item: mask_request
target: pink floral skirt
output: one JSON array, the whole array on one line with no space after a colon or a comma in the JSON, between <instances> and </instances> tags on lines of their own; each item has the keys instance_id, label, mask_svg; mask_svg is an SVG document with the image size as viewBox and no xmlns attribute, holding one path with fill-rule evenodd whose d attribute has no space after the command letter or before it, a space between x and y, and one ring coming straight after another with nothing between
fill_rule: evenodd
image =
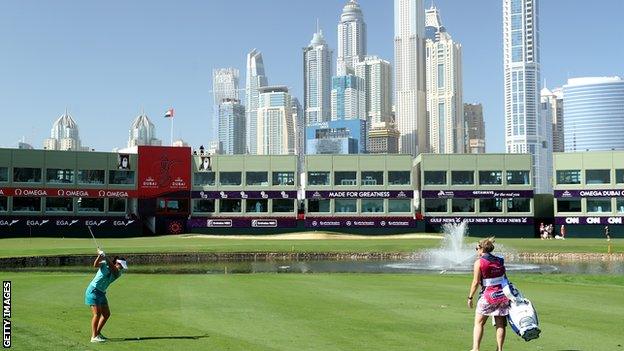
<instances>
[{"instance_id":1,"label":"pink floral skirt","mask_svg":"<svg viewBox=\"0 0 624 351\"><path fill-rule=\"evenodd\" d=\"M487 302L484 296L481 296L477 303L476 309L476 313L483 315L490 316L507 316L509 313L510 302L508 300L504 302L499 303L491 304Z\"/></svg>"}]
</instances>

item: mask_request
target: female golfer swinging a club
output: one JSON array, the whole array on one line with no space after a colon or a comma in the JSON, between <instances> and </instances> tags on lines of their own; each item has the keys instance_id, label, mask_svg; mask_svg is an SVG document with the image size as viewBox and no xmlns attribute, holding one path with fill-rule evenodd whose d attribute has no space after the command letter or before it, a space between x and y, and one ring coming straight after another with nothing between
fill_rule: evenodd
<instances>
[{"instance_id":1,"label":"female golfer swinging a club","mask_svg":"<svg viewBox=\"0 0 624 351\"><path fill-rule=\"evenodd\" d=\"M90 283L85 292L85 304L89 305L93 315L91 325L91 343L105 342L107 338L100 334L110 315L110 311L106 295L106 291L109 285L121 276L122 270L126 270L128 267L125 259L116 257L111 260L103 251L98 248L98 255L93 264L94 268L98 268L96 275Z\"/></svg>"},{"instance_id":2,"label":"female golfer swinging a club","mask_svg":"<svg viewBox=\"0 0 624 351\"><path fill-rule=\"evenodd\" d=\"M472 351L479 351L483 333L484 326L489 316L493 316L495 320L497 347L497 351L502 351L506 333L506 317L509 313L510 302L503 292L504 285L508 284L505 272L504 259L490 254L494 249L494 237L481 240L476 247L478 259L475 261L473 271L473 279L468 297L468 304L469 308L473 308L473 296L476 292L478 285L481 285L481 292L477 303L474 323Z\"/></svg>"}]
</instances>

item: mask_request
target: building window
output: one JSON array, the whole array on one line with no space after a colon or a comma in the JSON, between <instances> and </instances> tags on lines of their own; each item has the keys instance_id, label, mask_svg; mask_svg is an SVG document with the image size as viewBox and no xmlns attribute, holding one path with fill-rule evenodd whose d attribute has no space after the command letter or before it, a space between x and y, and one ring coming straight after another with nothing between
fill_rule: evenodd
<instances>
[{"instance_id":1,"label":"building window","mask_svg":"<svg viewBox=\"0 0 624 351\"><path fill-rule=\"evenodd\" d=\"M246 172L246 185L251 186L267 186L269 185L268 178L268 172Z\"/></svg>"},{"instance_id":2,"label":"building window","mask_svg":"<svg viewBox=\"0 0 624 351\"><path fill-rule=\"evenodd\" d=\"M87 212L91 213L96 212L104 212L104 198L79 198L77 201L77 208L78 212Z\"/></svg>"},{"instance_id":3,"label":"building window","mask_svg":"<svg viewBox=\"0 0 624 351\"><path fill-rule=\"evenodd\" d=\"M135 179L135 171L114 170L110 170L112 171L109 171L109 184L129 184L133 185L135 182L134 177Z\"/></svg>"},{"instance_id":4,"label":"building window","mask_svg":"<svg viewBox=\"0 0 624 351\"><path fill-rule=\"evenodd\" d=\"M41 169L37 168L13 168L13 182L18 183L41 183Z\"/></svg>"},{"instance_id":5,"label":"building window","mask_svg":"<svg viewBox=\"0 0 624 351\"><path fill-rule=\"evenodd\" d=\"M45 208L46 212L73 212L73 198L49 197L45 200Z\"/></svg>"},{"instance_id":6,"label":"building window","mask_svg":"<svg viewBox=\"0 0 624 351\"><path fill-rule=\"evenodd\" d=\"M389 199L388 202L388 212L391 213L411 213L412 211L412 205L411 207L412 200L410 199Z\"/></svg>"},{"instance_id":7,"label":"building window","mask_svg":"<svg viewBox=\"0 0 624 351\"><path fill-rule=\"evenodd\" d=\"M357 172L334 172L334 185L340 186L357 185Z\"/></svg>"},{"instance_id":8,"label":"building window","mask_svg":"<svg viewBox=\"0 0 624 351\"><path fill-rule=\"evenodd\" d=\"M437 71L437 87L439 88L443 88L445 85L445 73L444 64L438 64Z\"/></svg>"},{"instance_id":9,"label":"building window","mask_svg":"<svg viewBox=\"0 0 624 351\"><path fill-rule=\"evenodd\" d=\"M273 199L272 202L272 212L277 213L290 213L294 212L295 207L294 206L294 200L292 199Z\"/></svg>"},{"instance_id":10,"label":"building window","mask_svg":"<svg viewBox=\"0 0 624 351\"><path fill-rule=\"evenodd\" d=\"M357 211L357 200L355 199L335 199L335 212L338 213L356 213Z\"/></svg>"},{"instance_id":11,"label":"building window","mask_svg":"<svg viewBox=\"0 0 624 351\"><path fill-rule=\"evenodd\" d=\"M429 213L430 212L437 212L444 213L448 212L448 203L447 199L425 199L425 212Z\"/></svg>"},{"instance_id":12,"label":"building window","mask_svg":"<svg viewBox=\"0 0 624 351\"><path fill-rule=\"evenodd\" d=\"M240 213L242 208L241 205L241 199L220 199L219 202L219 211L222 213Z\"/></svg>"},{"instance_id":13,"label":"building window","mask_svg":"<svg viewBox=\"0 0 624 351\"><path fill-rule=\"evenodd\" d=\"M507 199L507 211L510 213L518 213L522 212L524 213L529 212L531 211L530 206L530 202L531 202L529 198L510 198L512 199Z\"/></svg>"},{"instance_id":14,"label":"building window","mask_svg":"<svg viewBox=\"0 0 624 351\"><path fill-rule=\"evenodd\" d=\"M268 212L268 200L264 199L247 199L246 202L246 212L251 213L264 213Z\"/></svg>"},{"instance_id":15,"label":"building window","mask_svg":"<svg viewBox=\"0 0 624 351\"><path fill-rule=\"evenodd\" d=\"M74 170L68 169L46 169L46 182L55 184L64 183L74 183Z\"/></svg>"},{"instance_id":16,"label":"building window","mask_svg":"<svg viewBox=\"0 0 624 351\"><path fill-rule=\"evenodd\" d=\"M308 212L311 213L329 213L330 211L330 206L331 200L327 199L311 199L309 200L308 201Z\"/></svg>"},{"instance_id":17,"label":"building window","mask_svg":"<svg viewBox=\"0 0 624 351\"><path fill-rule=\"evenodd\" d=\"M587 201L587 212L590 213L608 213L612 212L611 205L611 199L609 198L588 198Z\"/></svg>"},{"instance_id":18,"label":"building window","mask_svg":"<svg viewBox=\"0 0 624 351\"><path fill-rule=\"evenodd\" d=\"M581 171L579 170L559 170L556 172L557 178L557 184L581 184Z\"/></svg>"},{"instance_id":19,"label":"building window","mask_svg":"<svg viewBox=\"0 0 624 351\"><path fill-rule=\"evenodd\" d=\"M452 212L465 213L474 213L475 211L475 200L473 199L453 199L451 200L452 204Z\"/></svg>"},{"instance_id":20,"label":"building window","mask_svg":"<svg viewBox=\"0 0 624 351\"><path fill-rule=\"evenodd\" d=\"M383 172L381 171L368 171L364 172L361 172L361 184L364 186L375 186L384 185Z\"/></svg>"},{"instance_id":21,"label":"building window","mask_svg":"<svg viewBox=\"0 0 624 351\"><path fill-rule=\"evenodd\" d=\"M105 184L105 170L79 170L77 174L78 182L80 184Z\"/></svg>"},{"instance_id":22,"label":"building window","mask_svg":"<svg viewBox=\"0 0 624 351\"><path fill-rule=\"evenodd\" d=\"M37 197L13 197L13 212L41 212L41 198Z\"/></svg>"},{"instance_id":23,"label":"building window","mask_svg":"<svg viewBox=\"0 0 624 351\"><path fill-rule=\"evenodd\" d=\"M194 186L214 186L215 184L215 172L195 172L193 177L194 181Z\"/></svg>"},{"instance_id":24,"label":"building window","mask_svg":"<svg viewBox=\"0 0 624 351\"><path fill-rule=\"evenodd\" d=\"M388 171L388 181L389 185L410 185L411 183L411 172L409 171Z\"/></svg>"},{"instance_id":25,"label":"building window","mask_svg":"<svg viewBox=\"0 0 624 351\"><path fill-rule=\"evenodd\" d=\"M496 213L504 211L503 210L503 200L499 198L493 198L491 199L479 199L480 208L480 212Z\"/></svg>"},{"instance_id":26,"label":"building window","mask_svg":"<svg viewBox=\"0 0 624 351\"><path fill-rule=\"evenodd\" d=\"M8 168L6 167L0 167L0 182L8 182Z\"/></svg>"},{"instance_id":27,"label":"building window","mask_svg":"<svg viewBox=\"0 0 624 351\"><path fill-rule=\"evenodd\" d=\"M509 185L530 185L530 172L528 171L506 171L507 183Z\"/></svg>"},{"instance_id":28,"label":"building window","mask_svg":"<svg viewBox=\"0 0 624 351\"><path fill-rule=\"evenodd\" d=\"M624 198L618 198L616 202L616 209L619 214L624 213ZM1 207L1 203L0 205Z\"/></svg>"},{"instance_id":29,"label":"building window","mask_svg":"<svg viewBox=\"0 0 624 351\"><path fill-rule=\"evenodd\" d=\"M170 200L166 200L166 212L171 213L187 213L188 211L189 205L188 200L184 199L168 199Z\"/></svg>"},{"instance_id":30,"label":"building window","mask_svg":"<svg viewBox=\"0 0 624 351\"><path fill-rule=\"evenodd\" d=\"M214 213L215 211L215 199L194 199L193 202L193 212L196 213Z\"/></svg>"},{"instance_id":31,"label":"building window","mask_svg":"<svg viewBox=\"0 0 624 351\"><path fill-rule=\"evenodd\" d=\"M604 170L587 170L585 171L586 179L586 184L609 184L611 183L610 176L610 171L611 170L608 169Z\"/></svg>"},{"instance_id":32,"label":"building window","mask_svg":"<svg viewBox=\"0 0 624 351\"><path fill-rule=\"evenodd\" d=\"M446 185L447 183L446 175L447 171L425 171L424 174L424 184L427 185Z\"/></svg>"},{"instance_id":33,"label":"building window","mask_svg":"<svg viewBox=\"0 0 624 351\"><path fill-rule=\"evenodd\" d=\"M624 184L624 169L617 169L615 170L616 176L616 184Z\"/></svg>"},{"instance_id":34,"label":"building window","mask_svg":"<svg viewBox=\"0 0 624 351\"><path fill-rule=\"evenodd\" d=\"M219 175L220 181L220 185L223 186L240 186L242 183L242 173L240 172L220 172Z\"/></svg>"},{"instance_id":35,"label":"building window","mask_svg":"<svg viewBox=\"0 0 624 351\"><path fill-rule=\"evenodd\" d=\"M479 185L502 185L502 171L479 171Z\"/></svg>"},{"instance_id":36,"label":"building window","mask_svg":"<svg viewBox=\"0 0 624 351\"><path fill-rule=\"evenodd\" d=\"M451 184L454 185L474 185L474 172L472 171L451 171Z\"/></svg>"},{"instance_id":37,"label":"building window","mask_svg":"<svg viewBox=\"0 0 624 351\"><path fill-rule=\"evenodd\" d=\"M317 185L315 186L324 185L330 185L330 173L328 172L308 172L308 185Z\"/></svg>"},{"instance_id":38,"label":"building window","mask_svg":"<svg viewBox=\"0 0 624 351\"><path fill-rule=\"evenodd\" d=\"M557 212L564 213L574 213L581 212L582 210L581 203L581 199L579 198L571 198L567 199L557 199Z\"/></svg>"},{"instance_id":39,"label":"building window","mask_svg":"<svg viewBox=\"0 0 624 351\"><path fill-rule=\"evenodd\" d=\"M109 198L108 200L107 198L108 204L108 212L115 213L126 213L127 207L127 201L126 199L114 198Z\"/></svg>"},{"instance_id":40,"label":"building window","mask_svg":"<svg viewBox=\"0 0 624 351\"><path fill-rule=\"evenodd\" d=\"M273 172L273 184L274 186L281 185L295 185L295 177L294 172Z\"/></svg>"},{"instance_id":41,"label":"building window","mask_svg":"<svg viewBox=\"0 0 624 351\"><path fill-rule=\"evenodd\" d=\"M8 211L8 198L4 196L0 196L0 212L4 212Z\"/></svg>"},{"instance_id":42,"label":"building window","mask_svg":"<svg viewBox=\"0 0 624 351\"><path fill-rule=\"evenodd\" d=\"M362 199L362 213L379 213L384 212L384 200L382 199Z\"/></svg>"}]
</instances>

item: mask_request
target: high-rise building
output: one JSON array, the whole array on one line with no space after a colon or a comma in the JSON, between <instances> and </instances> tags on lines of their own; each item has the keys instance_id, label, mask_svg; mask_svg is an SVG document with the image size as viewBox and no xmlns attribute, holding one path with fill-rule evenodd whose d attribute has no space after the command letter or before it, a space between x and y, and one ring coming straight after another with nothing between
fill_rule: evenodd
<instances>
[{"instance_id":1,"label":"high-rise building","mask_svg":"<svg viewBox=\"0 0 624 351\"><path fill-rule=\"evenodd\" d=\"M129 139L127 144L128 148L135 147L141 145L149 145L158 146L162 145L162 141L156 138L155 133L155 126L144 112L141 112L141 114L135 118L133 122L129 131Z\"/></svg>"},{"instance_id":2,"label":"high-rise building","mask_svg":"<svg viewBox=\"0 0 624 351\"><path fill-rule=\"evenodd\" d=\"M528 153L532 155L533 163L532 168L533 184L537 193L552 193L551 179L552 167L551 121L546 119L540 112L540 49L539 0L503 0L504 48L505 126L506 153Z\"/></svg>"},{"instance_id":3,"label":"high-rise building","mask_svg":"<svg viewBox=\"0 0 624 351\"><path fill-rule=\"evenodd\" d=\"M295 137L295 153L298 157L298 161L299 169L302 169L305 153L305 134L306 122L302 106L297 97L291 97L291 109L293 116L294 129Z\"/></svg>"},{"instance_id":4,"label":"high-rise building","mask_svg":"<svg viewBox=\"0 0 624 351\"><path fill-rule=\"evenodd\" d=\"M268 81L265 72L262 54L254 48L247 56L246 96L246 120L247 126L246 130L247 134L247 152L250 154L257 154L258 136L257 126L258 116L259 89L268 85Z\"/></svg>"},{"instance_id":5,"label":"high-rise building","mask_svg":"<svg viewBox=\"0 0 624 351\"><path fill-rule=\"evenodd\" d=\"M624 80L619 77L587 77L570 79L563 87L564 111L564 140L566 152L610 150L624 150Z\"/></svg>"},{"instance_id":6,"label":"high-rise building","mask_svg":"<svg viewBox=\"0 0 624 351\"><path fill-rule=\"evenodd\" d=\"M563 103L563 92L562 88L558 88L551 90L544 87L541 91L541 111L546 114L545 118L551 120L552 130L552 142L553 152L564 152L564 129L563 110L564 112Z\"/></svg>"},{"instance_id":7,"label":"high-rise building","mask_svg":"<svg viewBox=\"0 0 624 351\"><path fill-rule=\"evenodd\" d=\"M81 145L81 140L79 136L79 130L78 126L71 115L67 111L55 121L51 130L51 137L45 140L44 141L44 149L51 150L87 151L90 149Z\"/></svg>"},{"instance_id":8,"label":"high-rise building","mask_svg":"<svg viewBox=\"0 0 624 351\"><path fill-rule=\"evenodd\" d=\"M213 95L214 117L211 125L214 132L214 138L218 140L219 134L218 128L220 123L219 116L219 105L224 99L239 100L239 70L234 68L220 68L218 69L213 69Z\"/></svg>"},{"instance_id":9,"label":"high-rise building","mask_svg":"<svg viewBox=\"0 0 624 351\"><path fill-rule=\"evenodd\" d=\"M331 62L333 53L329 48L323 36L322 31L318 30L314 34L309 46L303 49L304 69L304 98L305 118L306 124L312 124L329 121L331 113L331 106L330 99L332 67Z\"/></svg>"},{"instance_id":10,"label":"high-rise building","mask_svg":"<svg viewBox=\"0 0 624 351\"><path fill-rule=\"evenodd\" d=\"M425 31L426 37L426 77L427 105L429 132L429 151L433 153L465 153L464 126L462 73L462 49L460 44L455 42L442 24L439 9L432 7L426 11Z\"/></svg>"},{"instance_id":11,"label":"high-rise building","mask_svg":"<svg viewBox=\"0 0 624 351\"><path fill-rule=\"evenodd\" d=\"M376 56L366 56L363 61L355 64L355 75L363 79L365 86L365 117L369 125L390 122L392 117L392 68L389 62Z\"/></svg>"},{"instance_id":12,"label":"high-rise building","mask_svg":"<svg viewBox=\"0 0 624 351\"><path fill-rule=\"evenodd\" d=\"M218 105L219 128L218 129L219 150L221 154L229 155L240 154L245 154L246 150L246 138L245 107L239 102L241 100L224 98Z\"/></svg>"},{"instance_id":13,"label":"high-rise building","mask_svg":"<svg viewBox=\"0 0 624 351\"><path fill-rule=\"evenodd\" d=\"M258 88L259 92L257 115L257 154L262 155L274 155L295 154L295 124L293 119L292 104L292 99L287 87L283 86L266 86Z\"/></svg>"},{"instance_id":14,"label":"high-rise building","mask_svg":"<svg viewBox=\"0 0 624 351\"><path fill-rule=\"evenodd\" d=\"M466 149L468 153L485 153L486 148L485 139L485 127L483 113L483 108L481 104L468 104L464 104L464 118L466 127L465 128Z\"/></svg>"},{"instance_id":15,"label":"high-rise building","mask_svg":"<svg viewBox=\"0 0 624 351\"><path fill-rule=\"evenodd\" d=\"M354 64L364 59L367 52L366 44L367 40L366 30L366 26L360 6L356 0L349 0L349 2L344 6L337 29L338 35L337 76L342 76L354 73Z\"/></svg>"},{"instance_id":16,"label":"high-rise building","mask_svg":"<svg viewBox=\"0 0 624 351\"><path fill-rule=\"evenodd\" d=\"M365 81L360 77L353 75L346 75L344 76L337 76L332 78L331 105L331 120L339 120L366 119L366 88Z\"/></svg>"},{"instance_id":17,"label":"high-rise building","mask_svg":"<svg viewBox=\"0 0 624 351\"><path fill-rule=\"evenodd\" d=\"M428 151L428 135L426 105L425 41L424 35L425 19L423 0L394 0L394 26L395 40L394 44L395 56L395 84L396 124L400 134L400 153L416 155Z\"/></svg>"},{"instance_id":18,"label":"high-rise building","mask_svg":"<svg viewBox=\"0 0 624 351\"><path fill-rule=\"evenodd\" d=\"M375 154L383 153L387 154L392 153L398 153L399 148L399 138L400 134L393 124L388 122L384 122L380 123L374 123L368 133L368 153Z\"/></svg>"}]
</instances>

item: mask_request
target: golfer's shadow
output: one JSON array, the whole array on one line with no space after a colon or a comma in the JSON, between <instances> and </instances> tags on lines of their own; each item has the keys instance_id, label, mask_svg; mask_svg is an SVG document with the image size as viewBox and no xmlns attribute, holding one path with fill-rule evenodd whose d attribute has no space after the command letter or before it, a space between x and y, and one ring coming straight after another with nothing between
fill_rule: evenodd
<instances>
[{"instance_id":1,"label":"golfer's shadow","mask_svg":"<svg viewBox=\"0 0 624 351\"><path fill-rule=\"evenodd\" d=\"M133 341L156 340L197 340L210 337L206 334L207 335L195 335L161 336L151 336L137 337L115 338L110 338L106 341L113 342L122 342Z\"/></svg>"}]
</instances>

